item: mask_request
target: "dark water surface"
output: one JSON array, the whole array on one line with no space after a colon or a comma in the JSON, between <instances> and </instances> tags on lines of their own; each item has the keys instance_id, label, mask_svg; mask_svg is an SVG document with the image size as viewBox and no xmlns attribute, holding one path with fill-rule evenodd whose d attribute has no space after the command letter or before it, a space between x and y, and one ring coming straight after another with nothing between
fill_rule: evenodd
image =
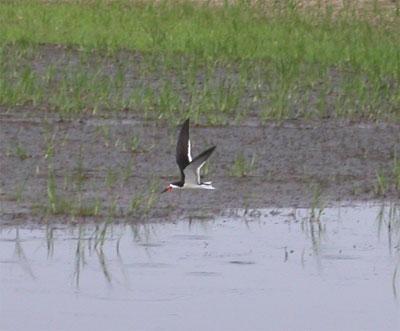
<instances>
[{"instance_id":1,"label":"dark water surface","mask_svg":"<svg viewBox=\"0 0 400 331\"><path fill-rule=\"evenodd\" d=\"M320 222L309 222L310 209L273 209L227 212L226 216L213 220L193 221L182 219L173 224L168 223L141 225L82 225L73 227L65 225L1 227L0 238L0 289L1 295L0 330L120 330L124 329L169 330L248 330L252 329L275 330L367 329L386 330L400 329L400 309L396 293L400 290L400 273L396 272L400 254L400 213L397 205L364 204L356 206L328 208L323 211Z\"/></svg>"}]
</instances>

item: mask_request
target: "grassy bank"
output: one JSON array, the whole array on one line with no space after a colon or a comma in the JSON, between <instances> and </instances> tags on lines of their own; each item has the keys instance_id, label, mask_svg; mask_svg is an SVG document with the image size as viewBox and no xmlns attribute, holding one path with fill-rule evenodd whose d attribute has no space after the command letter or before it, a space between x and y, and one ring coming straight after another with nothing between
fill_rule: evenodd
<instances>
[{"instance_id":1,"label":"grassy bank","mask_svg":"<svg viewBox=\"0 0 400 331\"><path fill-rule=\"evenodd\" d=\"M0 3L0 103L9 110L16 106L26 105L59 111L63 114L76 113L86 110L94 112L128 109L141 115L178 119L188 112L197 120L204 118L208 123L222 123L232 118L239 121L250 115L263 119L312 118L343 118L379 120L397 120L400 116L400 21L398 8L384 9L374 6L365 9L362 15L350 8L335 10L326 6L305 11L290 0L276 4L248 5L244 2L219 7L189 3L163 2L97 1L83 4L75 1L52 3L33 1L10 1ZM43 44L70 46L76 51L66 50L44 62Z\"/></svg>"}]
</instances>

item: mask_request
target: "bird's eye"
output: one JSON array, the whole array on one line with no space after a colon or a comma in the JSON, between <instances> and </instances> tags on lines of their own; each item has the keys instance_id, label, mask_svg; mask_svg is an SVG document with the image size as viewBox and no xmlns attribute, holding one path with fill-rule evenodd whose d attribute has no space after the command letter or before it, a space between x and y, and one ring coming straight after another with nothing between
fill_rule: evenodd
<instances>
[{"instance_id":1,"label":"bird's eye","mask_svg":"<svg viewBox=\"0 0 400 331\"><path fill-rule=\"evenodd\" d=\"M168 186L167 189L169 191L173 189L173 187L172 186Z\"/></svg>"}]
</instances>

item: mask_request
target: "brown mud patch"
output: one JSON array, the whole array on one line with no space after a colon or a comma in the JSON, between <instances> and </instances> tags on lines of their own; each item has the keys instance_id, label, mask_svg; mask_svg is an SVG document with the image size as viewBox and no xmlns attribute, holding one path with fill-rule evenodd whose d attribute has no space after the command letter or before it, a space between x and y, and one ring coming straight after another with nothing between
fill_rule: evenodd
<instances>
[{"instance_id":1,"label":"brown mud patch","mask_svg":"<svg viewBox=\"0 0 400 331\"><path fill-rule=\"evenodd\" d=\"M162 189L180 177L175 160L175 146L179 127L170 125L177 119L144 116L141 109L108 111L106 118L83 111L78 116L46 111L46 105L8 108L0 108L0 218L4 220L63 221L101 220L126 221L174 220L181 216L208 218L232 208L249 208L315 206L319 208L341 201L399 198L393 167L396 156L400 155L400 124L350 122L331 119L310 121L302 120L290 120L279 122L261 121L258 108L250 111L239 125L234 117L222 126L191 126L191 135L194 155L213 145L218 145L206 168L205 180L212 180L216 190L173 191L160 195ZM29 63L40 76L53 63L64 69L89 70L90 67L79 66L78 56L75 50L43 45ZM175 80L173 74L160 77L152 70L138 78L144 56L130 54L129 71L126 90L132 88L140 78L142 84L156 84L165 79ZM378 182L378 174L384 179L384 191ZM112 73L116 70L112 65L103 67ZM196 82L200 89L204 79L200 77ZM223 78L226 72L220 71L217 78ZM50 88L46 93L51 96Z\"/></svg>"},{"instance_id":2,"label":"brown mud patch","mask_svg":"<svg viewBox=\"0 0 400 331\"><path fill-rule=\"evenodd\" d=\"M139 216L132 211L132 200L140 194L147 198L138 201L138 210L143 210L144 205L149 204L145 219L175 219L180 215L206 218L230 208L310 206L318 193L322 194L318 201L326 205L340 201L377 199L377 172L384 173L389 184L384 197L398 200L399 192L395 190L392 169L395 153L400 154L400 131L398 126L385 124L340 124L336 122L312 122L256 123L218 127L192 127L193 155L214 144L218 147L209 162L207 180L212 180L216 190L173 191L159 196L159 190L178 178L178 170L175 161L175 141L179 128L169 128L160 122L125 120L77 119L66 121L59 121L50 117L25 119L17 115L3 114L0 119L1 145L1 213L3 219L40 220L48 219L71 220L71 214L75 214L74 220L89 219L103 219L112 215L113 220L138 220ZM235 161L240 151L244 154L246 174L239 178L234 174ZM52 202L64 204L61 209L52 210L49 189L58 197ZM140 140L136 151L130 150L132 133ZM155 187L151 200L148 204L150 184ZM96 200L98 204L97 211L92 210ZM50 175L55 180L50 184Z\"/></svg>"}]
</instances>

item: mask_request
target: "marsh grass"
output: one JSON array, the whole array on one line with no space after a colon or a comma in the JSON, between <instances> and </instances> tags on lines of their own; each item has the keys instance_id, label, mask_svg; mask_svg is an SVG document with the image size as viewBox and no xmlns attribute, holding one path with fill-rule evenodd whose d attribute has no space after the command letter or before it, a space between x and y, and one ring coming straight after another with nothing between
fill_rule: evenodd
<instances>
[{"instance_id":1,"label":"marsh grass","mask_svg":"<svg viewBox=\"0 0 400 331\"><path fill-rule=\"evenodd\" d=\"M188 115L196 121L203 121L213 125L225 124L230 120L242 121L252 114L263 120L284 120L290 118L342 118L374 120L398 120L400 96L399 80L400 24L398 11L379 7L367 8L361 16L350 7L335 12L323 6L307 11L303 10L292 1L250 3L242 1L220 6L172 1L98 1L85 3L70 1L50 4L38 1L29 0L20 2L0 2L1 23L0 50L0 104L10 110L14 107L34 107L38 109L56 111L63 117L84 113L99 114L128 110L146 118L165 119L172 123ZM44 52L62 54L56 59L38 62ZM59 49L53 46L37 46L41 44L65 46ZM104 133L105 145L111 143Z\"/></svg>"},{"instance_id":2,"label":"marsh grass","mask_svg":"<svg viewBox=\"0 0 400 331\"><path fill-rule=\"evenodd\" d=\"M5 200L10 201L14 201L17 203L17 207L20 207L23 200L26 189L26 185L29 179L25 178L15 187L15 192L12 194L6 194L5 196Z\"/></svg>"},{"instance_id":3,"label":"marsh grass","mask_svg":"<svg viewBox=\"0 0 400 331\"><path fill-rule=\"evenodd\" d=\"M320 244L324 236L325 230L326 230L322 223L321 218L324 210L326 206L324 200L322 196L322 191L321 186L317 183L312 182L310 185L309 190L313 195L313 199L311 205L310 212L309 216L304 218L301 224L302 230L306 232L310 237L314 253L318 256L320 252Z\"/></svg>"},{"instance_id":4,"label":"marsh grass","mask_svg":"<svg viewBox=\"0 0 400 331\"><path fill-rule=\"evenodd\" d=\"M149 183L149 188L146 190L136 192L133 196L131 200L131 206L130 215L134 217L139 218L146 216L154 206L159 200L159 185L158 181L153 183Z\"/></svg>"},{"instance_id":5,"label":"marsh grass","mask_svg":"<svg viewBox=\"0 0 400 331\"><path fill-rule=\"evenodd\" d=\"M114 188L119 178L119 174L118 172L111 169L107 169L107 173L106 175L105 182L106 186L110 189Z\"/></svg>"},{"instance_id":6,"label":"marsh grass","mask_svg":"<svg viewBox=\"0 0 400 331\"><path fill-rule=\"evenodd\" d=\"M23 196L24 194L27 181L27 179L24 180L24 181L17 186L16 191L16 200L18 208L20 206L23 199Z\"/></svg>"},{"instance_id":7,"label":"marsh grass","mask_svg":"<svg viewBox=\"0 0 400 331\"><path fill-rule=\"evenodd\" d=\"M316 222L320 224L321 217L326 206L324 200L322 196L322 189L320 185L312 182L310 185L310 191L313 192L313 196L310 211L309 221L312 222Z\"/></svg>"},{"instance_id":8,"label":"marsh grass","mask_svg":"<svg viewBox=\"0 0 400 331\"><path fill-rule=\"evenodd\" d=\"M376 171L376 182L373 187L375 195L385 196L389 190L393 189L400 192L400 160L398 159L396 151L393 152L394 155L393 158L393 163L390 169L391 171L390 173L386 173L382 168Z\"/></svg>"},{"instance_id":9,"label":"marsh grass","mask_svg":"<svg viewBox=\"0 0 400 331\"><path fill-rule=\"evenodd\" d=\"M46 185L46 196L47 200L44 203L39 201L31 204L31 210L33 215L39 215L44 213L47 221L51 215L57 215L70 216L72 219L76 217L94 217L98 216L102 208L101 203L102 205L101 199L97 196L93 199L84 199L82 194L83 188L83 181L79 171L79 168L75 176L75 180L73 189L74 193L73 195L69 194L67 190L72 180L73 175L67 175L63 180L63 185L60 185L56 175L53 164L49 164Z\"/></svg>"},{"instance_id":10,"label":"marsh grass","mask_svg":"<svg viewBox=\"0 0 400 331\"><path fill-rule=\"evenodd\" d=\"M389 188L389 184L387 176L383 170L377 170L376 173L376 183L374 186L374 190L375 194L384 196Z\"/></svg>"},{"instance_id":11,"label":"marsh grass","mask_svg":"<svg viewBox=\"0 0 400 331\"><path fill-rule=\"evenodd\" d=\"M388 247L391 253L393 248L397 248L400 243L400 206L397 202L392 202L388 205L382 205L382 206L377 216L378 230L379 237L385 228L386 230L388 241Z\"/></svg>"},{"instance_id":12,"label":"marsh grass","mask_svg":"<svg viewBox=\"0 0 400 331\"><path fill-rule=\"evenodd\" d=\"M18 155L19 159L22 161L30 157L29 156L29 155L27 150L22 147L21 147L19 143L17 143L15 148L16 150L16 155Z\"/></svg>"},{"instance_id":13,"label":"marsh grass","mask_svg":"<svg viewBox=\"0 0 400 331\"><path fill-rule=\"evenodd\" d=\"M243 151L239 151L236 156L234 160L234 162L232 166L228 171L229 175L232 176L240 178L241 177L251 176L253 174L255 167L255 155L252 155L251 159L245 156Z\"/></svg>"},{"instance_id":14,"label":"marsh grass","mask_svg":"<svg viewBox=\"0 0 400 331\"><path fill-rule=\"evenodd\" d=\"M134 132L131 135L129 142L129 151L135 153L146 153L151 151L155 146L155 144L153 143L146 146L144 144L141 140L139 136L139 135Z\"/></svg>"},{"instance_id":15,"label":"marsh grass","mask_svg":"<svg viewBox=\"0 0 400 331\"><path fill-rule=\"evenodd\" d=\"M45 160L48 162L50 168L52 164L52 156L54 151L55 145L56 133L54 133L50 139L46 139L45 143L46 145L44 155Z\"/></svg>"},{"instance_id":16,"label":"marsh grass","mask_svg":"<svg viewBox=\"0 0 400 331\"><path fill-rule=\"evenodd\" d=\"M396 190L400 192L400 160L395 153L393 162L392 171L394 179L394 183Z\"/></svg>"},{"instance_id":17,"label":"marsh grass","mask_svg":"<svg viewBox=\"0 0 400 331\"><path fill-rule=\"evenodd\" d=\"M123 171L123 179L124 183L126 183L131 175L133 170L131 163L129 162L125 167Z\"/></svg>"}]
</instances>

